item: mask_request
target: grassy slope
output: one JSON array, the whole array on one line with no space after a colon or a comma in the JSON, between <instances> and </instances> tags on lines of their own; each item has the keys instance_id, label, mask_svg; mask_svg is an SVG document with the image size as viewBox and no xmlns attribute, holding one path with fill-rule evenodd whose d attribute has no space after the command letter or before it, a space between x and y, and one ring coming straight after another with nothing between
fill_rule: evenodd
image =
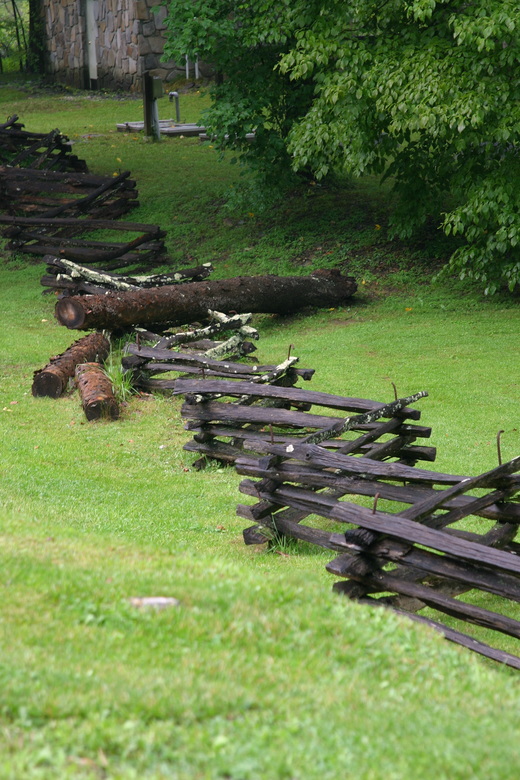
<instances>
[{"instance_id":1,"label":"grassy slope","mask_svg":"<svg viewBox=\"0 0 520 780\"><path fill-rule=\"evenodd\" d=\"M509 778L518 761L518 676L449 645L428 631L391 615L337 600L330 592L331 578L323 569L329 555L307 550L287 557L242 546L243 521L234 516L239 478L233 472L212 468L202 474L191 471L176 400L133 397L118 424L86 424L74 395L55 401L30 397L31 374L75 337L53 322L52 301L39 293L40 267L19 260L0 267L1 345L0 422L2 557L0 777L243 778ZM364 281L357 304L339 310L287 317L258 317L261 360L278 361L293 342L304 366L316 367L315 388L384 400L393 396L392 380L401 394L427 388L431 396L422 403L424 424L432 424L440 469L473 473L495 465L494 434L502 427L504 458L518 454L518 308L505 301L487 301L467 288L434 288L418 280L417 265L433 262L422 253L412 268L407 255L396 253L384 238L384 203L367 199L359 188L345 194L311 190L306 198L289 201L281 213L262 218L230 215L221 208L225 188L237 180L235 169L215 164L211 149L189 140L154 145L114 132L114 122L140 118L139 101L87 101L71 95L51 99L11 95L3 114L18 112L32 131L58 126L78 142L76 150L98 172L129 168L137 179L142 203L135 219L157 221L169 230L171 251L179 261L215 259L218 274L276 270L303 273L324 263L349 262ZM161 613L136 612L127 599L147 595L176 596L181 606ZM378 268L394 266L392 298L382 297ZM198 98L183 98L189 119L197 114ZM91 131L103 134L85 141L81 136Z\"/></svg>"}]
</instances>

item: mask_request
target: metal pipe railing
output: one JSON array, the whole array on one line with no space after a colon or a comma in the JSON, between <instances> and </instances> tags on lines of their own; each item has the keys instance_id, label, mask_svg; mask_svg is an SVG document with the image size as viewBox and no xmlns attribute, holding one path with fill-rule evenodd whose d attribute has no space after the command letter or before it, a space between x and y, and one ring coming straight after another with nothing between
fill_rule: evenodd
<instances>
[{"instance_id":1,"label":"metal pipe railing","mask_svg":"<svg viewBox=\"0 0 520 780\"><path fill-rule=\"evenodd\" d=\"M179 93L176 91L170 91L169 94L169 99L172 103L175 99L175 103L176 119L177 123L180 123L180 112Z\"/></svg>"}]
</instances>

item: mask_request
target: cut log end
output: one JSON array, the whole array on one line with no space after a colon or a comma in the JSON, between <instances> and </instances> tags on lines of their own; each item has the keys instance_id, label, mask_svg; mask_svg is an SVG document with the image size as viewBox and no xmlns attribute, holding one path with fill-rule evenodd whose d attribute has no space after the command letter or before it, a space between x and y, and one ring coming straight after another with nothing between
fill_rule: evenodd
<instances>
[{"instance_id":1,"label":"cut log end","mask_svg":"<svg viewBox=\"0 0 520 780\"><path fill-rule=\"evenodd\" d=\"M32 395L35 397L45 397L58 398L61 396L65 389L66 382L57 374L46 370L42 370L35 373L32 386Z\"/></svg>"},{"instance_id":2,"label":"cut log end","mask_svg":"<svg viewBox=\"0 0 520 780\"><path fill-rule=\"evenodd\" d=\"M53 357L45 367L35 372L33 377L32 394L36 397L47 397L58 398L65 392L70 378L74 377L75 368L79 364L94 360L103 361L107 357L110 347L108 339L101 333L92 333L75 342L63 353Z\"/></svg>"},{"instance_id":3,"label":"cut log end","mask_svg":"<svg viewBox=\"0 0 520 780\"><path fill-rule=\"evenodd\" d=\"M80 305L78 305L73 296L60 299L56 304L55 311L55 315L60 323L70 329L81 329L85 323L86 313L84 308Z\"/></svg>"},{"instance_id":4,"label":"cut log end","mask_svg":"<svg viewBox=\"0 0 520 780\"><path fill-rule=\"evenodd\" d=\"M101 420L99 419L116 420L119 416L119 408L116 400L112 398L101 398L95 401L91 401L86 405L83 406L86 417L88 421Z\"/></svg>"}]
</instances>

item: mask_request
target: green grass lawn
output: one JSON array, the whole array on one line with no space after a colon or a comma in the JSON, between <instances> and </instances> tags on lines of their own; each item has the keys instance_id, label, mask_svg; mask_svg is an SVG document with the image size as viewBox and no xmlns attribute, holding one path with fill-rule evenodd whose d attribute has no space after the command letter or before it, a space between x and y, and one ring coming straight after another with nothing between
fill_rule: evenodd
<instances>
[{"instance_id":1,"label":"green grass lawn","mask_svg":"<svg viewBox=\"0 0 520 780\"><path fill-rule=\"evenodd\" d=\"M180 401L160 396L132 396L117 423L86 423L76 393L56 400L31 397L32 373L77 338L53 319L53 297L41 295L42 264L5 255L0 270L0 429L0 559L0 778L134 778L314 780L340 777L372 780L515 778L520 760L517 742L520 714L519 675L447 643L431 631L392 614L344 601L330 593L334 579L323 568L332 555L302 545L284 555L244 546L241 533L246 523L235 515L240 477L230 470L213 467L198 473L182 447L188 439L179 415ZM74 150L98 173L129 169L138 183L141 205L131 219L156 222L168 230L168 246L177 267L212 260L217 278L242 273L305 273L324 265L351 269L360 289L351 306L284 317L265 315L254 317L261 334L257 354L262 362L281 362L292 343L302 366L317 369L309 388L391 401L395 382L400 396L426 389L430 396L419 403L423 424L432 426L439 470L473 474L496 466L495 434L501 429L504 460L520 453L519 303L506 297L485 298L478 290L452 279L436 285L430 281L446 250L433 233L410 247L392 244L386 236L388 197L369 182L337 189L310 187L263 214L226 208L229 191L241 182L237 166L217 162L215 150L192 139L172 139L156 144L114 130L116 122L141 118L141 101L90 97L76 93L38 94L0 85L0 102L4 116L18 112L28 130L43 131L57 126L75 142ZM180 605L158 612L135 608L131 597L170 596ZM187 119L195 119L206 97L188 93L180 98ZM503 637L501 647L519 654L516 640ZM486 642L486 631L472 631Z\"/></svg>"}]
</instances>

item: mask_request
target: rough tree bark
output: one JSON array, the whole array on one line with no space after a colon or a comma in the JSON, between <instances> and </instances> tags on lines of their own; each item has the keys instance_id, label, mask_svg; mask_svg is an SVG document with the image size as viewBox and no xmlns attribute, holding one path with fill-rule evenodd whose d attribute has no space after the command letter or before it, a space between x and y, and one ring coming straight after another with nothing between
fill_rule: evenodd
<instances>
[{"instance_id":1,"label":"rough tree bark","mask_svg":"<svg viewBox=\"0 0 520 780\"><path fill-rule=\"evenodd\" d=\"M319 271L312 275L304 277L278 277L273 275L253 277L238 277L222 280L189 283L181 286L172 286L94 296L69 297L56 302L55 316L61 324L72 329L108 328L115 329L136 325L166 322L175 325L182 325L206 317L208 308L224 312L240 312L291 313L307 306L326 307L336 306L345 302L355 293L357 286L354 278L329 271Z\"/></svg>"},{"instance_id":2,"label":"rough tree bark","mask_svg":"<svg viewBox=\"0 0 520 780\"><path fill-rule=\"evenodd\" d=\"M82 401L82 406L88 421L104 418L113 420L119 417L119 406L115 397L111 383L99 363L92 362L78 365L75 371L76 382L79 388Z\"/></svg>"},{"instance_id":3,"label":"rough tree bark","mask_svg":"<svg viewBox=\"0 0 520 780\"><path fill-rule=\"evenodd\" d=\"M81 363L98 360L103 362L109 354L110 346L108 339L101 333L92 333L75 342L63 353L52 358L48 365L34 373L32 392L33 396L43 396L57 398L65 391L69 378L74 377L76 366Z\"/></svg>"}]
</instances>

